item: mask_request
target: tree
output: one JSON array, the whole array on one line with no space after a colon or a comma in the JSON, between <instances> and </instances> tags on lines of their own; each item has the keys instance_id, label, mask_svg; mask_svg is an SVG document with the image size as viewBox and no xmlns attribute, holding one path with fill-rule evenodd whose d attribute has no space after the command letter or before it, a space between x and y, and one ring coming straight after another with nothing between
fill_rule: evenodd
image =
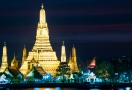
<instances>
[{"instance_id":1,"label":"tree","mask_svg":"<svg viewBox=\"0 0 132 90\"><path fill-rule=\"evenodd\" d=\"M106 77L110 77L114 75L114 68L112 64L107 60L108 61L103 61L99 63L96 64L95 69L95 73L98 77L102 78Z\"/></svg>"},{"instance_id":2,"label":"tree","mask_svg":"<svg viewBox=\"0 0 132 90\"><path fill-rule=\"evenodd\" d=\"M68 62L60 62L60 63L57 69L56 69L58 77L59 76L63 76L63 84L64 82L65 77L64 79L65 74L66 75L69 75L70 73L70 68L67 63Z\"/></svg>"},{"instance_id":3,"label":"tree","mask_svg":"<svg viewBox=\"0 0 132 90\"><path fill-rule=\"evenodd\" d=\"M18 77L12 77L11 80L12 83L16 84L20 83L20 78Z\"/></svg>"}]
</instances>

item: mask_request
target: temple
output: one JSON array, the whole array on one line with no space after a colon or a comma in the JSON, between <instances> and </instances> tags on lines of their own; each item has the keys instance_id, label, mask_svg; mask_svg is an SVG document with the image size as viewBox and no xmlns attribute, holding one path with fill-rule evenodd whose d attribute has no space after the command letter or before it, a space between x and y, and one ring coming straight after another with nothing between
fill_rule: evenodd
<instances>
[{"instance_id":1,"label":"temple","mask_svg":"<svg viewBox=\"0 0 132 90\"><path fill-rule=\"evenodd\" d=\"M46 72L47 73L51 73L54 77L56 74L56 69L58 66L60 62L57 57L56 54L55 50L54 52L53 50L50 43L49 38L49 34L48 25L47 25L45 12L43 4L42 4L40 12L40 15L36 35L36 40L32 50L28 53L28 55L27 60L24 53L23 58L22 63L23 61L23 63L20 69L21 73L23 73L25 76L28 72L28 63L31 62L32 58L33 60L33 57L36 62L36 64L32 64L33 66L37 65L38 66L42 66L43 68Z\"/></svg>"},{"instance_id":2,"label":"temple","mask_svg":"<svg viewBox=\"0 0 132 90\"><path fill-rule=\"evenodd\" d=\"M17 75L16 73L15 76L20 77L24 76L24 77L33 75L32 74L32 71L36 70L40 75L51 74L54 76L56 76L56 69L58 68L59 64L63 63L68 65L69 68L69 65L71 69L69 69L71 73L78 72L78 69L76 55L76 50L73 44L72 53L70 56L69 62L66 61L66 51L64 43L64 41L63 40L63 44L61 48L61 61L57 59L56 53L52 48L51 43L50 45L49 34L48 26L46 20L46 16L43 4L42 4L40 12L39 20L36 32L36 40L32 49L32 50L28 52L28 56L27 53L25 44L23 50L22 61L19 69L18 65L18 61L15 56L15 53L12 62L11 60L11 64L10 68L8 65L7 58L7 50L6 45L4 42L3 52L2 61L0 69L0 72L5 72L7 74L13 76L17 71Z\"/></svg>"}]
</instances>

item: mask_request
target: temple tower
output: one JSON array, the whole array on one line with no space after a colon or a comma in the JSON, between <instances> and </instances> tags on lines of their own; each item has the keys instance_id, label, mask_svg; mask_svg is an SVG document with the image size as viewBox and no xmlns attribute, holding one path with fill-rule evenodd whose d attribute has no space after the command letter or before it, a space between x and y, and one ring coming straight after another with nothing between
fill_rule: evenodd
<instances>
[{"instance_id":1,"label":"temple tower","mask_svg":"<svg viewBox=\"0 0 132 90\"><path fill-rule=\"evenodd\" d=\"M3 72L4 71L7 66L8 68L7 55L7 50L6 43L4 41L3 52L2 61L1 65L0 72Z\"/></svg>"},{"instance_id":2,"label":"temple tower","mask_svg":"<svg viewBox=\"0 0 132 90\"><path fill-rule=\"evenodd\" d=\"M22 63L20 69L19 68L20 72L24 75L26 75L28 71L28 63L26 55L26 48L24 44L23 54L22 59Z\"/></svg>"},{"instance_id":3,"label":"temple tower","mask_svg":"<svg viewBox=\"0 0 132 90\"><path fill-rule=\"evenodd\" d=\"M18 60L17 62L15 54L14 52L14 57L12 61L11 62L11 67L19 68L18 67Z\"/></svg>"},{"instance_id":4,"label":"temple tower","mask_svg":"<svg viewBox=\"0 0 132 90\"><path fill-rule=\"evenodd\" d=\"M22 60L22 64L23 64L27 57L26 56L26 48L24 44L23 55Z\"/></svg>"},{"instance_id":5,"label":"temple tower","mask_svg":"<svg viewBox=\"0 0 132 90\"><path fill-rule=\"evenodd\" d=\"M34 56L34 59L39 63L37 64L43 67L43 68L46 72L47 73L51 73L54 77L56 74L56 70L60 62L57 57L56 54L55 50L54 52L53 50L50 43L49 38L49 34L48 25L47 25L45 12L43 4L42 4L40 12L40 15L37 29L36 36L36 40L32 50L28 53L27 61L26 59L20 69L21 73L23 73L25 75L28 69L28 61L29 63L32 59Z\"/></svg>"},{"instance_id":6,"label":"temple tower","mask_svg":"<svg viewBox=\"0 0 132 90\"><path fill-rule=\"evenodd\" d=\"M63 43L61 50L61 62L66 62L66 52L65 51L64 40Z\"/></svg>"},{"instance_id":7,"label":"temple tower","mask_svg":"<svg viewBox=\"0 0 132 90\"><path fill-rule=\"evenodd\" d=\"M70 56L68 65L69 65L71 69L71 73L75 72L79 72L76 58L76 50L73 44L72 53Z\"/></svg>"}]
</instances>

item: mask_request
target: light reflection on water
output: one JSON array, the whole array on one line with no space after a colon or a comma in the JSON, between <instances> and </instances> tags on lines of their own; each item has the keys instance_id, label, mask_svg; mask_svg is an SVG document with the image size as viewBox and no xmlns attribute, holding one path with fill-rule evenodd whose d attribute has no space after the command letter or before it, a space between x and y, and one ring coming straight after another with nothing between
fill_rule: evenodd
<instances>
[{"instance_id":1,"label":"light reflection on water","mask_svg":"<svg viewBox=\"0 0 132 90\"><path fill-rule=\"evenodd\" d=\"M56 87L54 88L39 88L27 89L25 90L84 90L82 89L69 88L64 88Z\"/></svg>"},{"instance_id":2,"label":"light reflection on water","mask_svg":"<svg viewBox=\"0 0 132 90\"><path fill-rule=\"evenodd\" d=\"M78 88L63 88L59 87L49 88L39 88L35 87L37 88L23 88L19 89L21 88L17 89L19 88L15 89L16 88L10 89L5 89L8 90L132 90L132 88L130 87L121 88L117 88L105 89L100 89L96 88L94 89L90 89L82 88L84 89Z\"/></svg>"},{"instance_id":3,"label":"light reflection on water","mask_svg":"<svg viewBox=\"0 0 132 90\"><path fill-rule=\"evenodd\" d=\"M35 87L37 88L25 88L17 89L19 88L14 89L16 88L6 89L9 90L85 90L83 89L70 88L63 88L59 87L49 88L39 88Z\"/></svg>"},{"instance_id":4,"label":"light reflection on water","mask_svg":"<svg viewBox=\"0 0 132 90\"><path fill-rule=\"evenodd\" d=\"M131 87L128 87L124 88L120 88L117 90L131 90L132 88Z\"/></svg>"}]
</instances>

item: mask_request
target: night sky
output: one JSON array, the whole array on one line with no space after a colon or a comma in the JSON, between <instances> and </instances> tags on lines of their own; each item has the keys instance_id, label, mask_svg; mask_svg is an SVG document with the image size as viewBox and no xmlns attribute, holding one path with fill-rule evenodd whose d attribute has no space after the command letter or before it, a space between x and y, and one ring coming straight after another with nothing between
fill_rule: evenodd
<instances>
[{"instance_id":1,"label":"night sky","mask_svg":"<svg viewBox=\"0 0 132 90\"><path fill-rule=\"evenodd\" d=\"M27 51L27 52L31 50L35 42L37 25L39 20L39 12L41 8L41 4L43 3L44 4L44 8L46 12L46 18L48 25L49 30L50 40L53 50L55 50L57 54L57 56L60 60L60 55L62 43L62 41L65 41L65 45L66 49L67 59L69 58L70 52L73 45L73 43L75 47L77 52L77 60L81 61L85 61L91 59L95 56L98 56L98 58L107 59L116 58L121 56L124 55L129 57L132 58L132 0L1 0L0 3L0 58L2 55L2 51L4 42L6 42L8 51L8 58L12 60L14 52L16 53L17 59L21 59L22 58L22 54L23 46L26 45Z\"/></svg>"}]
</instances>

